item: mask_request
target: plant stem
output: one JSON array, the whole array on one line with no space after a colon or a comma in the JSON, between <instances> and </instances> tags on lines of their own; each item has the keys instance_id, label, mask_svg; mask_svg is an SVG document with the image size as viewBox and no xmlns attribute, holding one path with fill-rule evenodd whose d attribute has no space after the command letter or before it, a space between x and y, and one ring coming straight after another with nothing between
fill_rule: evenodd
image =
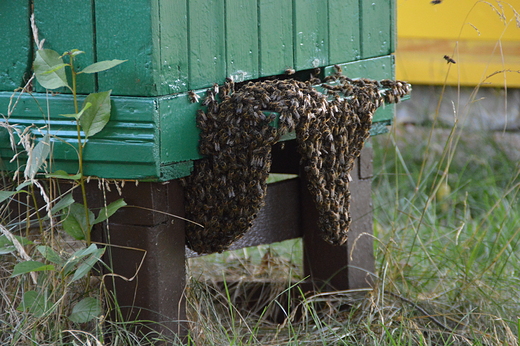
<instances>
[{"instance_id":1,"label":"plant stem","mask_svg":"<svg viewBox=\"0 0 520 346\"><path fill-rule=\"evenodd\" d=\"M85 180L83 172L83 145L81 137L81 131L80 122L77 118L76 123L78 142L78 161L80 177L78 181L81 188L81 190L86 219L86 225L87 229L85 234L87 246L90 246L91 242L90 228L91 228L89 217L89 211L87 201L86 189L85 184ZM70 54L70 60L72 79L72 88L75 111L76 115L79 111L77 97L77 91L76 80L77 74L74 67L74 56Z\"/></svg>"}]
</instances>

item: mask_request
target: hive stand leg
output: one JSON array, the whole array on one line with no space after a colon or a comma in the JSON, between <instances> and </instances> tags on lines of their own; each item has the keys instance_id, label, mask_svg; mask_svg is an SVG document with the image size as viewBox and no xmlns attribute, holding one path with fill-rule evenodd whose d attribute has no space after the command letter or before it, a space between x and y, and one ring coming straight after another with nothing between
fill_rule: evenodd
<instances>
[{"instance_id":1,"label":"hive stand leg","mask_svg":"<svg viewBox=\"0 0 520 346\"><path fill-rule=\"evenodd\" d=\"M351 174L353 180L350 184L351 198L350 210L352 221L347 243L343 246L331 246L322 239L317 224L318 214L308 190L304 175L302 175L302 202L304 262L304 272L318 288L342 290L371 287L373 277L369 274L374 272L374 267L372 215L371 192L372 158L372 149L365 146Z\"/></svg>"},{"instance_id":2,"label":"hive stand leg","mask_svg":"<svg viewBox=\"0 0 520 346\"><path fill-rule=\"evenodd\" d=\"M183 189L177 180L167 183L140 183L137 187L129 183L122 189L124 195L120 196L113 191L104 197L97 188L90 188L90 195L98 201L106 199L107 204L122 197L129 206L121 209L109 219L109 223L105 225L103 237L105 242L109 244L105 258L115 273L129 279L135 276L134 280L128 281L118 276L105 276L105 284L115 295L123 320L128 321L140 320L151 321L147 326L163 335L182 335L186 334L184 292L186 284L184 222L161 212L183 217L184 213ZM149 209L141 209L136 207L143 207Z\"/></svg>"}]
</instances>

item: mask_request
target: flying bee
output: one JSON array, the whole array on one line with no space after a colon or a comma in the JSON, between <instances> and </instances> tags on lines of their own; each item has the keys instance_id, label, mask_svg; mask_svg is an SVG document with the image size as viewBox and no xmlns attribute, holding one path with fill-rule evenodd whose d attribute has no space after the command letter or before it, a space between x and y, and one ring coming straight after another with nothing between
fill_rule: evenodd
<instances>
[{"instance_id":1,"label":"flying bee","mask_svg":"<svg viewBox=\"0 0 520 346\"><path fill-rule=\"evenodd\" d=\"M447 62L449 65L449 63L456 64L456 61L449 56L448 55L444 55L443 59L444 58Z\"/></svg>"},{"instance_id":2,"label":"flying bee","mask_svg":"<svg viewBox=\"0 0 520 346\"><path fill-rule=\"evenodd\" d=\"M429 2L432 3L430 4L436 5L441 3L443 1L441 0L433 0Z\"/></svg>"},{"instance_id":3,"label":"flying bee","mask_svg":"<svg viewBox=\"0 0 520 346\"><path fill-rule=\"evenodd\" d=\"M188 96L191 103L195 103L199 102L200 97L192 90L190 91L188 91Z\"/></svg>"}]
</instances>

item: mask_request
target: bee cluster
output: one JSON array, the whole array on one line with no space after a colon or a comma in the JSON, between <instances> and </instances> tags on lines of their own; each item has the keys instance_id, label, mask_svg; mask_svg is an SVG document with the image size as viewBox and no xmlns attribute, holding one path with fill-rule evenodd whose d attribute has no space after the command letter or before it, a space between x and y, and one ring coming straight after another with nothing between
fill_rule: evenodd
<instances>
[{"instance_id":1,"label":"bee cluster","mask_svg":"<svg viewBox=\"0 0 520 346\"><path fill-rule=\"evenodd\" d=\"M315 81L302 82L291 79L250 82L234 91L233 81L208 89L204 103L206 110L198 110L197 125L200 129L200 153L206 157L195 162L193 174L185 180L186 217L204 226L187 223L186 228L187 246L199 253L210 253L224 251L248 230L264 202L271 163L271 147L286 133L295 131L303 167L309 183L308 187L313 197L319 213L319 225L324 239L332 244L341 245L345 243L351 220L349 214L350 194L349 190L350 172L369 134L373 113L383 102L394 103L409 92L409 85L404 82L387 80L379 81L364 79L353 80L343 76L338 68L337 73L325 78L321 86L325 92L319 92L312 86ZM266 111L279 113L277 128L275 114Z\"/></svg>"}]
</instances>

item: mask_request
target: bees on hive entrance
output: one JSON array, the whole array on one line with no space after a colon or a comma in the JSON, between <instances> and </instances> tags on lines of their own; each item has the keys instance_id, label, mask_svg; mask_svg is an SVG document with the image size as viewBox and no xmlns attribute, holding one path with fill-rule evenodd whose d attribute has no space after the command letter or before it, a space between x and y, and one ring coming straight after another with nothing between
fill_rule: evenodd
<instances>
[{"instance_id":1,"label":"bees on hive entrance","mask_svg":"<svg viewBox=\"0 0 520 346\"><path fill-rule=\"evenodd\" d=\"M207 91L203 104L208 108L197 113L197 124L200 130L199 152L206 157L195 162L193 173L182 181L185 187L186 217L201 224L204 228L190 223L186 225L187 246L199 253L210 253L224 251L248 230L264 202L271 163L271 147L286 133L295 131L309 190L319 213L319 225L324 239L331 244L341 245L346 242L351 219L349 215L350 195L349 188L350 172L369 134L373 113L383 102L394 103L409 92L409 85L404 82L385 80L379 82L366 79L353 80L341 75L339 65L335 75L326 77L327 84L322 84L326 93L319 93L311 84L322 82L318 79L319 70L313 71L311 78L313 83L297 81L292 79L249 82L235 91L232 79L220 87L214 86ZM276 116L273 112L279 114L278 128L272 126Z\"/></svg>"}]
</instances>

